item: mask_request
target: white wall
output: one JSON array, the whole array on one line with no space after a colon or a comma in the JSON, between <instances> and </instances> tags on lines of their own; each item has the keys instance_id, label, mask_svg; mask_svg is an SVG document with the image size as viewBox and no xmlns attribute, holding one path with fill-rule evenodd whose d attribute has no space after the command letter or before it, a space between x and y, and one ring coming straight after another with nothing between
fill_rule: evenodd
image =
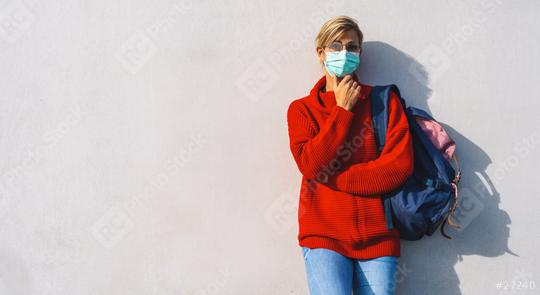
<instances>
[{"instance_id":1,"label":"white wall","mask_svg":"<svg viewBox=\"0 0 540 295\"><path fill-rule=\"evenodd\" d=\"M307 294L304 265L297 242L296 206L301 178L289 150L285 112L291 100L306 95L321 75L315 55L313 39L324 21L335 15L345 14L357 18L367 40L360 70L361 81L370 84L397 83L409 104L424 108L442 122L456 141L464 175L462 186L464 231L453 233L454 240L446 240L438 234L418 242L403 243L397 294L508 294L517 290L497 290L497 282L540 284L538 241L540 191L538 187L540 102L536 90L540 73L539 2L491 0L475 1L197 1L193 0L141 1L0 1L0 173L0 294ZM520 294L538 293L539 286L533 291L519 290Z\"/></svg>"}]
</instances>

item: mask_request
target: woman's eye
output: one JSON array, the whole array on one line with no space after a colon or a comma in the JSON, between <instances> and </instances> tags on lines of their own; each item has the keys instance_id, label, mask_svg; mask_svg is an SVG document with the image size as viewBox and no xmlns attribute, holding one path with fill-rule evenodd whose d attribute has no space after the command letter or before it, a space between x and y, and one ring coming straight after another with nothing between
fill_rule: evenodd
<instances>
[{"instance_id":1,"label":"woman's eye","mask_svg":"<svg viewBox=\"0 0 540 295\"><path fill-rule=\"evenodd\" d=\"M336 51L340 51L342 46L340 46L342 45L338 43L334 43L330 46L332 50Z\"/></svg>"},{"instance_id":2,"label":"woman's eye","mask_svg":"<svg viewBox=\"0 0 540 295\"><path fill-rule=\"evenodd\" d=\"M356 45L348 45L347 48L348 46L347 50L350 51L351 51L355 52L359 50L359 47Z\"/></svg>"}]
</instances>

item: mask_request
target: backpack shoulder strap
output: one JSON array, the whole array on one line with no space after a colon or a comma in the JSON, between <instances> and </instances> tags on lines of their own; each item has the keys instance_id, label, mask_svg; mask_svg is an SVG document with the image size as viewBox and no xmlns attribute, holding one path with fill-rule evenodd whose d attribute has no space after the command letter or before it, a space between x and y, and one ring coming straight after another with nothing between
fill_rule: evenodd
<instances>
[{"instance_id":1,"label":"backpack shoulder strap","mask_svg":"<svg viewBox=\"0 0 540 295\"><path fill-rule=\"evenodd\" d=\"M389 95L391 90L396 91L401 100L399 90L395 84L391 84L389 85L385 85L375 86L372 88L370 97L371 101L371 106L372 122L379 155L380 155L385 145L388 121L388 111ZM392 219L391 204L390 198L383 198L384 213L388 230L394 228Z\"/></svg>"},{"instance_id":2,"label":"backpack shoulder strap","mask_svg":"<svg viewBox=\"0 0 540 295\"><path fill-rule=\"evenodd\" d=\"M398 96L400 95L399 90L395 84L391 84L389 85L379 85L372 88L370 97L371 101L372 122L376 140L378 148L378 153L381 153L386 141L386 134L388 122L388 110L389 96L391 89L397 92Z\"/></svg>"}]
</instances>

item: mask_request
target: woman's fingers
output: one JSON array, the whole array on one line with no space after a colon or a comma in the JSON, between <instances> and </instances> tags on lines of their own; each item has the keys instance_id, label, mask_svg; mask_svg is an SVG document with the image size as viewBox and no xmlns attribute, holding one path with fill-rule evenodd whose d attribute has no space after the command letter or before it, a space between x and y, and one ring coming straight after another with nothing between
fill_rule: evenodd
<instances>
[{"instance_id":1,"label":"woman's fingers","mask_svg":"<svg viewBox=\"0 0 540 295\"><path fill-rule=\"evenodd\" d=\"M351 86L347 92L347 97L352 100L356 100L359 96L361 87L359 86L361 85L353 85L355 86Z\"/></svg>"},{"instance_id":2,"label":"woman's fingers","mask_svg":"<svg viewBox=\"0 0 540 295\"><path fill-rule=\"evenodd\" d=\"M358 100L361 89L360 82L353 78L352 74L348 74L343 77L339 82L337 86L334 90L335 92L337 105L341 106L347 109L347 110L351 110L354 106ZM338 81L335 75L331 75L331 81Z\"/></svg>"},{"instance_id":3,"label":"woman's fingers","mask_svg":"<svg viewBox=\"0 0 540 295\"><path fill-rule=\"evenodd\" d=\"M348 74L341 79L338 84L334 89L336 93L336 99L339 105L354 106L359 98L360 93L361 91L361 87L359 82L353 78L352 74ZM331 75L332 81L337 81L336 75Z\"/></svg>"},{"instance_id":4,"label":"woman's fingers","mask_svg":"<svg viewBox=\"0 0 540 295\"><path fill-rule=\"evenodd\" d=\"M358 83L356 81L352 81L351 79L351 83L347 84L348 88L346 92L349 97L354 96L354 92L357 87L358 87Z\"/></svg>"},{"instance_id":5,"label":"woman's fingers","mask_svg":"<svg viewBox=\"0 0 540 295\"><path fill-rule=\"evenodd\" d=\"M350 83L351 79L351 76L350 75L346 75L340 82L338 86L338 87L343 86L344 86Z\"/></svg>"},{"instance_id":6,"label":"woman's fingers","mask_svg":"<svg viewBox=\"0 0 540 295\"><path fill-rule=\"evenodd\" d=\"M355 87L354 96L355 97L359 97L361 91L361 87L362 86L358 85Z\"/></svg>"}]
</instances>

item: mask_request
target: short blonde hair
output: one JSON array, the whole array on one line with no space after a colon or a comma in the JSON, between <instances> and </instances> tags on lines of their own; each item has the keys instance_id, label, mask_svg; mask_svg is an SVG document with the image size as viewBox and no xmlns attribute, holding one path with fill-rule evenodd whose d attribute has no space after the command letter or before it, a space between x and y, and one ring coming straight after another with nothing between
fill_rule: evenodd
<instances>
[{"instance_id":1,"label":"short blonde hair","mask_svg":"<svg viewBox=\"0 0 540 295\"><path fill-rule=\"evenodd\" d=\"M358 25L355 19L347 16L335 16L323 24L315 40L315 43L317 50L319 47L323 48L331 44L332 42L341 37L342 34L347 31L352 29L358 36L359 44L361 47L363 40L363 34Z\"/></svg>"}]
</instances>

